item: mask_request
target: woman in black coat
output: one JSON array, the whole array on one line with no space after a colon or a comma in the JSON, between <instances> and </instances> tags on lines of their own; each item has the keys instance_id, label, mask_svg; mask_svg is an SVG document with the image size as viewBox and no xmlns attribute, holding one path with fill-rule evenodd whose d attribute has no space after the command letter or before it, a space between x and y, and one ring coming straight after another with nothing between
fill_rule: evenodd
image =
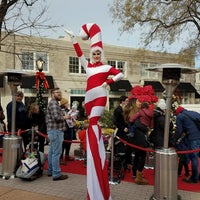
<instances>
[{"instance_id":1,"label":"woman in black coat","mask_svg":"<svg viewBox=\"0 0 200 200\"><path fill-rule=\"evenodd\" d=\"M163 147L164 141L164 134L165 118L165 114L163 110L161 108L157 107L154 111L154 128L149 137L151 143L153 143L154 147L155 148L159 148Z\"/></svg>"},{"instance_id":2,"label":"woman in black coat","mask_svg":"<svg viewBox=\"0 0 200 200\"><path fill-rule=\"evenodd\" d=\"M32 103L29 108L27 112L27 122L28 120L27 124L31 130L32 126L33 127L40 132L46 135L47 133L47 129L45 119L45 113L40 109L38 104L36 103ZM35 140L37 140L39 144L39 151L44 152L44 149L45 137L41 135L37 134L37 137L36 135ZM31 139L30 137L29 141Z\"/></svg>"},{"instance_id":3,"label":"woman in black coat","mask_svg":"<svg viewBox=\"0 0 200 200\"><path fill-rule=\"evenodd\" d=\"M148 181L143 177L143 173L142 173L144 168L146 157L146 151L138 149L139 148L135 148L133 149L135 157L134 155L134 157L132 170L133 174L133 177L135 177L135 183L137 184L144 185L148 184ZM132 144L145 148L149 146L147 139L147 133L148 129L145 125L141 124L139 120L137 118L134 123L135 130L134 133L134 137L130 138L129 141ZM125 122L129 123L130 126L130 120L131 116L138 112L140 110L141 106L141 104L137 98L130 98L128 103L124 108L124 116Z\"/></svg>"},{"instance_id":4,"label":"woman in black coat","mask_svg":"<svg viewBox=\"0 0 200 200\"><path fill-rule=\"evenodd\" d=\"M158 102L157 107L154 111L154 128L149 137L150 142L154 145L154 148L159 149L157 148L162 148L164 144L164 136L165 118L166 104L164 99L160 99L159 104ZM173 126L173 124L174 123L170 122L170 126L169 130L172 130Z\"/></svg>"}]
</instances>

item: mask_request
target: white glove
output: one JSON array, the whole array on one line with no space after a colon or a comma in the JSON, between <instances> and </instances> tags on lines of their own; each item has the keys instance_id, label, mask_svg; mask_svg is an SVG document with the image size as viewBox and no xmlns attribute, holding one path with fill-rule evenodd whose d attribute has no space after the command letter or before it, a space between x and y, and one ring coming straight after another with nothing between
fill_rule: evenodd
<instances>
[{"instance_id":1,"label":"white glove","mask_svg":"<svg viewBox=\"0 0 200 200\"><path fill-rule=\"evenodd\" d=\"M107 88L108 85L105 81L101 86L105 88Z\"/></svg>"},{"instance_id":2,"label":"white glove","mask_svg":"<svg viewBox=\"0 0 200 200\"><path fill-rule=\"evenodd\" d=\"M75 36L73 32L73 31L65 29L63 30L72 38L76 37Z\"/></svg>"}]
</instances>

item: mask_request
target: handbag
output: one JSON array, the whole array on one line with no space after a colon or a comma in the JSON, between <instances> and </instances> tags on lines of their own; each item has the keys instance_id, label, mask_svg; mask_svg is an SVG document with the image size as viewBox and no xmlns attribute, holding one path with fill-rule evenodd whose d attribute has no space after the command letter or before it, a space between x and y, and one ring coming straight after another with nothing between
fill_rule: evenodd
<instances>
[{"instance_id":1,"label":"handbag","mask_svg":"<svg viewBox=\"0 0 200 200\"><path fill-rule=\"evenodd\" d=\"M27 157L25 160L21 160L22 164L22 172L27 173L31 173L29 172L34 171L38 169L39 169L39 165L38 160L37 158L31 158Z\"/></svg>"}]
</instances>

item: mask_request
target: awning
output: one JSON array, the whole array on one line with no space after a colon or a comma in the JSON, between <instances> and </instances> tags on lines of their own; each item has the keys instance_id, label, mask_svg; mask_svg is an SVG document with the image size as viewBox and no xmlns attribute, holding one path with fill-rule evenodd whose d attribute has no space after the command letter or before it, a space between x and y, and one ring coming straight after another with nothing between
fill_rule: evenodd
<instances>
[{"instance_id":1,"label":"awning","mask_svg":"<svg viewBox=\"0 0 200 200\"><path fill-rule=\"evenodd\" d=\"M195 93L196 91L196 90L192 84L187 82L183 83L185 82L183 82L179 83L179 85L177 87L178 91L182 93Z\"/></svg>"},{"instance_id":2,"label":"awning","mask_svg":"<svg viewBox=\"0 0 200 200\"><path fill-rule=\"evenodd\" d=\"M155 92L163 92L165 89L159 81L144 81L144 86L149 85L151 85L153 88Z\"/></svg>"},{"instance_id":3,"label":"awning","mask_svg":"<svg viewBox=\"0 0 200 200\"><path fill-rule=\"evenodd\" d=\"M26 77L22 77L22 81L21 88L25 88L34 89L36 88L36 80L35 76L24 76ZM53 77L51 76L45 76L47 80L49 85L49 89L53 89L54 87Z\"/></svg>"},{"instance_id":4,"label":"awning","mask_svg":"<svg viewBox=\"0 0 200 200\"><path fill-rule=\"evenodd\" d=\"M111 84L110 85L110 89L111 91L120 92L130 92L132 88L132 87L129 81L127 80L122 80L115 82Z\"/></svg>"},{"instance_id":5,"label":"awning","mask_svg":"<svg viewBox=\"0 0 200 200\"><path fill-rule=\"evenodd\" d=\"M5 77L1 76L0 77L0 88L3 88L3 81L4 79L3 78Z\"/></svg>"},{"instance_id":6,"label":"awning","mask_svg":"<svg viewBox=\"0 0 200 200\"><path fill-rule=\"evenodd\" d=\"M195 99L200 98L200 95L192 84L187 82L188 83L186 83L180 82L182 83L178 83L180 84L178 85L176 90L178 90L178 92L183 93L195 93L195 98L197 98Z\"/></svg>"},{"instance_id":7,"label":"awning","mask_svg":"<svg viewBox=\"0 0 200 200\"><path fill-rule=\"evenodd\" d=\"M200 98L200 94L196 91L195 94L195 99L196 99Z\"/></svg>"}]
</instances>

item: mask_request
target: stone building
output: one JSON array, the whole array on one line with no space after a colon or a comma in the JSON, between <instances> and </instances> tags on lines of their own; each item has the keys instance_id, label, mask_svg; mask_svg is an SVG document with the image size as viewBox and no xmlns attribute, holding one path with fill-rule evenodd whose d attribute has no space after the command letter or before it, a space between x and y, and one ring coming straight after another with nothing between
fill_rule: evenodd
<instances>
[{"instance_id":1,"label":"stone building","mask_svg":"<svg viewBox=\"0 0 200 200\"><path fill-rule=\"evenodd\" d=\"M25 95L24 103L28 104L34 100L36 96L35 79L35 75L37 71L36 62L37 59L42 58L45 62L44 69L43 71L45 74L49 83L50 89L54 87L58 87L61 89L63 96L68 99L70 103L77 101L81 103L84 99L86 83L86 78L84 70L82 69L78 58L76 55L70 39L66 37L55 39L33 37L22 35L11 35L2 41L0 55L0 71L5 71L9 69L16 70L21 70L29 74L30 76L22 78L22 83L19 89L23 91ZM139 84L145 85L152 84L157 96L162 98L162 93L164 90L162 83L162 74L145 70L148 68L154 67L166 63L179 63L190 67L194 67L194 57L183 55L156 52L142 49L137 49L104 44L103 48L104 48L107 63L123 71L125 78L120 82L112 84L108 92L108 102L107 107L108 109L113 107L117 104L119 96L126 94L128 96L132 87ZM178 87L178 90L182 98L183 103L195 103L195 93L197 96L197 92L194 87L195 81L195 74L187 75L189 74L181 76L181 83ZM7 77L1 76L0 79L0 98L2 106L5 108L7 104L11 99L11 94L10 89L7 83ZM89 58L89 41L78 40L85 56ZM50 96L50 92L45 94L46 102Z\"/></svg>"}]
</instances>

